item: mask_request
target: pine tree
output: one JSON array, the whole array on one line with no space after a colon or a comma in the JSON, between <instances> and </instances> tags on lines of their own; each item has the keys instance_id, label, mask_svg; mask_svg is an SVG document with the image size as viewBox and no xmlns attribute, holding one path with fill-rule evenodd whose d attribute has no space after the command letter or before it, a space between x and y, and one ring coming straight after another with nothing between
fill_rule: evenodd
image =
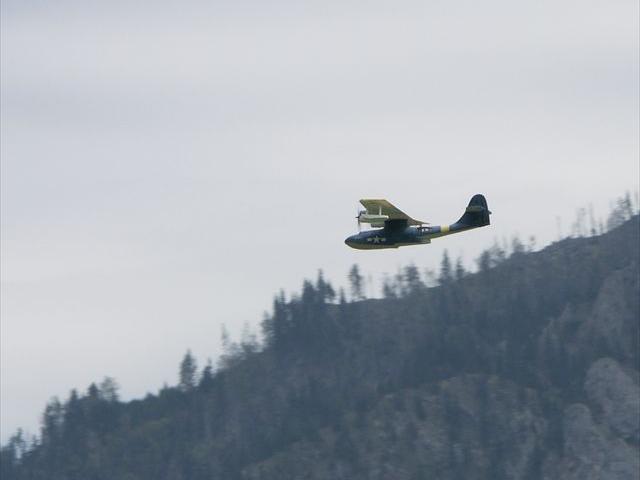
<instances>
[{"instance_id":1,"label":"pine tree","mask_svg":"<svg viewBox=\"0 0 640 480\"><path fill-rule=\"evenodd\" d=\"M270 315L266 312L262 324L262 333L266 346L272 346L277 348L282 345L287 329L286 299L284 291L282 290L274 297L273 304L273 313Z\"/></svg>"},{"instance_id":2,"label":"pine tree","mask_svg":"<svg viewBox=\"0 0 640 480\"><path fill-rule=\"evenodd\" d=\"M358 265L354 264L351 268L348 275L349 280L351 289L351 296L353 301L361 300L365 298L363 291L363 278L360 273Z\"/></svg>"},{"instance_id":3,"label":"pine tree","mask_svg":"<svg viewBox=\"0 0 640 480\"><path fill-rule=\"evenodd\" d=\"M286 299L284 291L282 289L278 296L274 299L273 316L273 343L277 350L279 350L285 346L286 340L290 325Z\"/></svg>"},{"instance_id":4,"label":"pine tree","mask_svg":"<svg viewBox=\"0 0 640 480\"><path fill-rule=\"evenodd\" d=\"M74 388L70 394L69 398L64 406L64 419L62 423L63 441L69 449L79 454L81 453L86 445L86 435L85 414L80 397Z\"/></svg>"},{"instance_id":5,"label":"pine tree","mask_svg":"<svg viewBox=\"0 0 640 480\"><path fill-rule=\"evenodd\" d=\"M627 192L624 196L618 199L612 207L610 214L607 220L607 230L610 231L621 225L633 216L634 210L630 194Z\"/></svg>"},{"instance_id":6,"label":"pine tree","mask_svg":"<svg viewBox=\"0 0 640 480\"><path fill-rule=\"evenodd\" d=\"M340 287L339 292L339 296L338 294L339 300L339 304L342 305L346 304L346 296L345 291L343 287Z\"/></svg>"},{"instance_id":7,"label":"pine tree","mask_svg":"<svg viewBox=\"0 0 640 480\"><path fill-rule=\"evenodd\" d=\"M492 256L490 250L484 250L476 261L477 262L479 271L482 272L486 271L490 269L492 265Z\"/></svg>"},{"instance_id":8,"label":"pine tree","mask_svg":"<svg viewBox=\"0 0 640 480\"><path fill-rule=\"evenodd\" d=\"M241 334L240 347L243 357L247 357L255 353L259 350L259 343L255 334L251 330L248 323L245 323Z\"/></svg>"},{"instance_id":9,"label":"pine tree","mask_svg":"<svg viewBox=\"0 0 640 480\"><path fill-rule=\"evenodd\" d=\"M99 386L100 397L104 400L108 402L117 402L119 398L118 395L119 385L113 377L106 376L102 381Z\"/></svg>"},{"instance_id":10,"label":"pine tree","mask_svg":"<svg viewBox=\"0 0 640 480\"><path fill-rule=\"evenodd\" d=\"M206 390L210 389L214 382L214 377L212 360L209 358L207 361L206 365L202 371L200 378L199 384L199 388Z\"/></svg>"},{"instance_id":11,"label":"pine tree","mask_svg":"<svg viewBox=\"0 0 640 480\"><path fill-rule=\"evenodd\" d=\"M459 256L456 261L455 270L455 279L458 280L462 279L467 273L465 269L462 261L462 257Z\"/></svg>"},{"instance_id":12,"label":"pine tree","mask_svg":"<svg viewBox=\"0 0 640 480\"><path fill-rule=\"evenodd\" d=\"M61 429L63 422L63 418L64 414L63 407L60 401L57 397L53 397L46 406L42 417L41 436L42 442L48 444L56 442L61 434Z\"/></svg>"},{"instance_id":13,"label":"pine tree","mask_svg":"<svg viewBox=\"0 0 640 480\"><path fill-rule=\"evenodd\" d=\"M324 276L322 270L319 270L317 279L316 284L316 288L323 302L331 302L335 299L336 295L335 291L330 283L324 280Z\"/></svg>"},{"instance_id":14,"label":"pine tree","mask_svg":"<svg viewBox=\"0 0 640 480\"><path fill-rule=\"evenodd\" d=\"M413 263L405 267L403 274L404 280L406 287L407 293L412 294L420 291L424 286L420 278L419 270Z\"/></svg>"},{"instance_id":15,"label":"pine tree","mask_svg":"<svg viewBox=\"0 0 640 480\"><path fill-rule=\"evenodd\" d=\"M13 448L16 453L16 457L20 458L27 452L28 446L23 430L20 427L15 434L10 437L8 444Z\"/></svg>"},{"instance_id":16,"label":"pine tree","mask_svg":"<svg viewBox=\"0 0 640 480\"><path fill-rule=\"evenodd\" d=\"M453 276L451 262L447 251L445 248L441 262L440 271L440 275L439 279L441 284L444 285L449 283L453 280Z\"/></svg>"},{"instance_id":17,"label":"pine tree","mask_svg":"<svg viewBox=\"0 0 640 480\"><path fill-rule=\"evenodd\" d=\"M514 255L519 255L525 253L526 249L524 245L520 239L516 236L515 235L512 239L511 244L511 254Z\"/></svg>"},{"instance_id":18,"label":"pine tree","mask_svg":"<svg viewBox=\"0 0 640 480\"><path fill-rule=\"evenodd\" d=\"M384 298L396 298L397 296L396 290L397 290L396 286L392 279L390 279L386 273L382 283L382 293Z\"/></svg>"},{"instance_id":19,"label":"pine tree","mask_svg":"<svg viewBox=\"0 0 640 480\"><path fill-rule=\"evenodd\" d=\"M196 360L193 356L190 350L188 350L183 358L180 365L179 378L179 386L180 390L185 391L190 391L195 387L196 383L197 365Z\"/></svg>"}]
</instances>

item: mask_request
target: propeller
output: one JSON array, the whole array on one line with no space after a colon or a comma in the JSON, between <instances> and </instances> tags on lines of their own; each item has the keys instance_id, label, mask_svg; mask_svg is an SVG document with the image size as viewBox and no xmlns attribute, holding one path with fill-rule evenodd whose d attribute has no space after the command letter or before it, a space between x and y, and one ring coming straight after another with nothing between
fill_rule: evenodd
<instances>
[{"instance_id":1,"label":"propeller","mask_svg":"<svg viewBox=\"0 0 640 480\"><path fill-rule=\"evenodd\" d=\"M360 219L363 212L365 212L365 210L360 210L360 208L358 206L356 209L357 214L355 218L356 218L357 222L358 230L359 234L361 231L361 223Z\"/></svg>"}]
</instances>

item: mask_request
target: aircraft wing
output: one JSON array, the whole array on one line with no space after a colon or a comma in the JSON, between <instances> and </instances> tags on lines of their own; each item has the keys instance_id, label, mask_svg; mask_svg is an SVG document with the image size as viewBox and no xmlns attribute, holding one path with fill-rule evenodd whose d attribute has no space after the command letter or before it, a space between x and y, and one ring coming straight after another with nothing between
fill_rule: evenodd
<instances>
[{"instance_id":1,"label":"aircraft wing","mask_svg":"<svg viewBox=\"0 0 640 480\"><path fill-rule=\"evenodd\" d=\"M366 209L368 213L385 215L390 218L386 221L397 220L406 220L408 225L418 225L429 223L414 219L403 212L386 200L384 199L361 199L360 202Z\"/></svg>"}]
</instances>

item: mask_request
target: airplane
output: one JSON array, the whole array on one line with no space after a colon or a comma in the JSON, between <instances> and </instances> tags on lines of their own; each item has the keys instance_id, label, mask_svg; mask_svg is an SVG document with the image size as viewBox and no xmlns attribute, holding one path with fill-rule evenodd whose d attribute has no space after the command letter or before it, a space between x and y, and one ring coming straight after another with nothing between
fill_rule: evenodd
<instances>
[{"instance_id":1,"label":"airplane","mask_svg":"<svg viewBox=\"0 0 640 480\"><path fill-rule=\"evenodd\" d=\"M432 239L490 225L489 211L486 199L483 194L477 194L472 197L461 218L453 224L437 226L432 226L427 222L414 219L401 211L385 199L361 199L360 203L366 208L358 212L357 219L359 233L345 238L345 244L352 248L363 250L397 248L403 246L429 244ZM374 230L360 231L361 222L369 224Z\"/></svg>"}]
</instances>

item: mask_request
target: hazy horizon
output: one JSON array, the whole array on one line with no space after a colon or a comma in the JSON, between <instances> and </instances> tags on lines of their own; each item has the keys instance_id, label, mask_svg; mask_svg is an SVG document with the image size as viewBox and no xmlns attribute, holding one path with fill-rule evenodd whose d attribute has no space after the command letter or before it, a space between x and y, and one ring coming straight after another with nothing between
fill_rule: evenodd
<instances>
[{"instance_id":1,"label":"hazy horizon","mask_svg":"<svg viewBox=\"0 0 640 480\"><path fill-rule=\"evenodd\" d=\"M222 323L237 337L245 322L256 328L279 288L291 293L321 268L329 280L344 286L348 269L355 263L376 279L408 263L437 270L444 250L472 265L475 257L495 240L535 236L538 248L558 238L558 217L566 236L578 208L592 205L598 218L607 217L609 204L626 191L637 192L639 179L638 2L544 2L517 4L496 0L484 4L399 2L392 9L380 2L319 4L236 2L143 5L114 2L96 7L72 0L55 4L2 2L1 83L2 237L1 442L20 426L36 434L40 414L50 396L66 397L71 388L83 389L107 375L117 378L125 400L176 382L179 359L189 347L201 363L217 355ZM491 227L435 241L431 245L379 252L352 251L342 243L354 230L358 198L385 197L411 216L439 224L456 220L474 193L484 193L493 212Z\"/></svg>"}]
</instances>

